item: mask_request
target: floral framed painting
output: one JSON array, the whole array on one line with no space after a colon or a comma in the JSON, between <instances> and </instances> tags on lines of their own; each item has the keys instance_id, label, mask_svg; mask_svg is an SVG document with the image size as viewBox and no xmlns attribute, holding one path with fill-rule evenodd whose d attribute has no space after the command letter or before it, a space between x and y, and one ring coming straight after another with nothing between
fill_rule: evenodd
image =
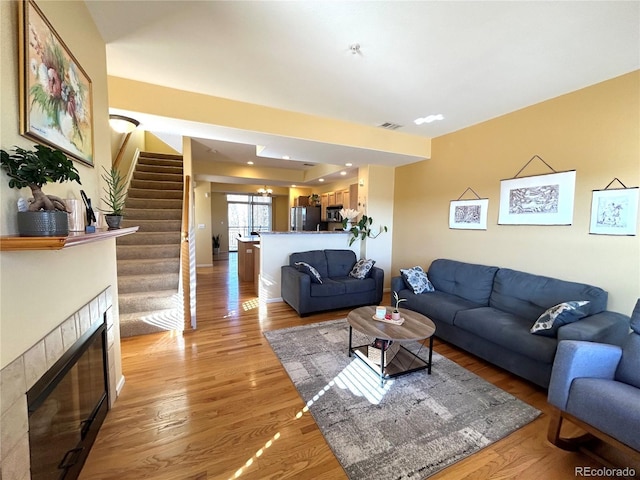
<instances>
[{"instance_id":1,"label":"floral framed painting","mask_svg":"<svg viewBox=\"0 0 640 480\"><path fill-rule=\"evenodd\" d=\"M594 190L592 196L590 234L615 235L620 235L635 236L637 228L639 190L638 186L633 188Z\"/></svg>"},{"instance_id":2,"label":"floral framed painting","mask_svg":"<svg viewBox=\"0 0 640 480\"><path fill-rule=\"evenodd\" d=\"M571 225L573 218L576 172L575 170L528 177L515 178L501 181L498 225Z\"/></svg>"},{"instance_id":3,"label":"floral framed painting","mask_svg":"<svg viewBox=\"0 0 640 480\"><path fill-rule=\"evenodd\" d=\"M456 229L487 230L487 219L488 199L473 199L471 200L458 200L450 202L449 223L449 229Z\"/></svg>"},{"instance_id":4,"label":"floral framed painting","mask_svg":"<svg viewBox=\"0 0 640 480\"><path fill-rule=\"evenodd\" d=\"M23 0L20 7L20 133L35 141L60 150L72 158L90 166L94 164L93 142L92 87L91 80L36 4L31 0Z\"/></svg>"}]
</instances>

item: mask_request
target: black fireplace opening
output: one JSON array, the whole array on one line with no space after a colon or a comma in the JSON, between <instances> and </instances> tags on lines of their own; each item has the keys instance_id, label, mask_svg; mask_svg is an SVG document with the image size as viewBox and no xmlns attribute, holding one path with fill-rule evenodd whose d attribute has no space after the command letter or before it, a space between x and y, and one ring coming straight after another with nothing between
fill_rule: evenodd
<instances>
[{"instance_id":1,"label":"black fireplace opening","mask_svg":"<svg viewBox=\"0 0 640 480\"><path fill-rule=\"evenodd\" d=\"M70 480L78 477L108 410L107 391L107 364L106 353L107 349L106 328L104 322L95 325L80 338L74 344L52 368L27 392L31 473L32 480Z\"/></svg>"}]
</instances>

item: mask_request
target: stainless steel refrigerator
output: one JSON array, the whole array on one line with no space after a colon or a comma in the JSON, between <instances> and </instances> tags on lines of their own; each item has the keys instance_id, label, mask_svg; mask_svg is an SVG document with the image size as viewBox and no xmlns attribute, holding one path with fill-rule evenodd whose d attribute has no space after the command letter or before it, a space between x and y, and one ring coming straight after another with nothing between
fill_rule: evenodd
<instances>
[{"instance_id":1,"label":"stainless steel refrigerator","mask_svg":"<svg viewBox=\"0 0 640 480\"><path fill-rule=\"evenodd\" d=\"M321 206L308 206L306 207L291 207L291 231L312 231L320 229L321 215Z\"/></svg>"}]
</instances>

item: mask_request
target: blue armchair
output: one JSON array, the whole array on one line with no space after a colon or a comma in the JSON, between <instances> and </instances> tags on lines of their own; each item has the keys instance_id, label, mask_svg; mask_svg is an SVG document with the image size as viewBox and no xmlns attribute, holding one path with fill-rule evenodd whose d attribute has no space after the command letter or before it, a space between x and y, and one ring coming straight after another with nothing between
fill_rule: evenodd
<instances>
[{"instance_id":1,"label":"blue armchair","mask_svg":"<svg viewBox=\"0 0 640 480\"><path fill-rule=\"evenodd\" d=\"M586 437L594 436L618 448L635 459L640 459L640 298L636 304L631 317L631 331L621 347L612 345L581 341L561 341L554 361L548 393L548 402L553 406L548 433L548 440L558 447L569 450L575 450ZM560 432L563 419L569 420L587 432L585 436L575 439L560 438Z\"/></svg>"}]
</instances>

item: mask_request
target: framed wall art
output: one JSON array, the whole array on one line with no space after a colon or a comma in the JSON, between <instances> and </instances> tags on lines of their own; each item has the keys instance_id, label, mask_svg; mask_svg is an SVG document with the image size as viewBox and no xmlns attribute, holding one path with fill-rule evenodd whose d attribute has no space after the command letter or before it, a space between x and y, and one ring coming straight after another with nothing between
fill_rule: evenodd
<instances>
[{"instance_id":1,"label":"framed wall art","mask_svg":"<svg viewBox=\"0 0 640 480\"><path fill-rule=\"evenodd\" d=\"M501 181L499 215L498 223L502 225L572 225L573 215L576 172L571 171L562 172L528 177L515 178Z\"/></svg>"},{"instance_id":2,"label":"framed wall art","mask_svg":"<svg viewBox=\"0 0 640 480\"><path fill-rule=\"evenodd\" d=\"M639 189L638 187L615 189L593 190L592 195L590 234L615 235L620 235L635 236L637 228Z\"/></svg>"},{"instance_id":3,"label":"framed wall art","mask_svg":"<svg viewBox=\"0 0 640 480\"><path fill-rule=\"evenodd\" d=\"M449 229L455 229L487 230L487 221L488 199L483 199L469 186L462 195L456 200L450 201L449 220ZM478 198L469 200L461 200L467 191L470 191Z\"/></svg>"},{"instance_id":4,"label":"framed wall art","mask_svg":"<svg viewBox=\"0 0 640 480\"><path fill-rule=\"evenodd\" d=\"M20 133L35 141L60 150L72 158L93 167L93 140L92 89L91 80L41 11L32 0L23 0L20 9Z\"/></svg>"}]
</instances>

